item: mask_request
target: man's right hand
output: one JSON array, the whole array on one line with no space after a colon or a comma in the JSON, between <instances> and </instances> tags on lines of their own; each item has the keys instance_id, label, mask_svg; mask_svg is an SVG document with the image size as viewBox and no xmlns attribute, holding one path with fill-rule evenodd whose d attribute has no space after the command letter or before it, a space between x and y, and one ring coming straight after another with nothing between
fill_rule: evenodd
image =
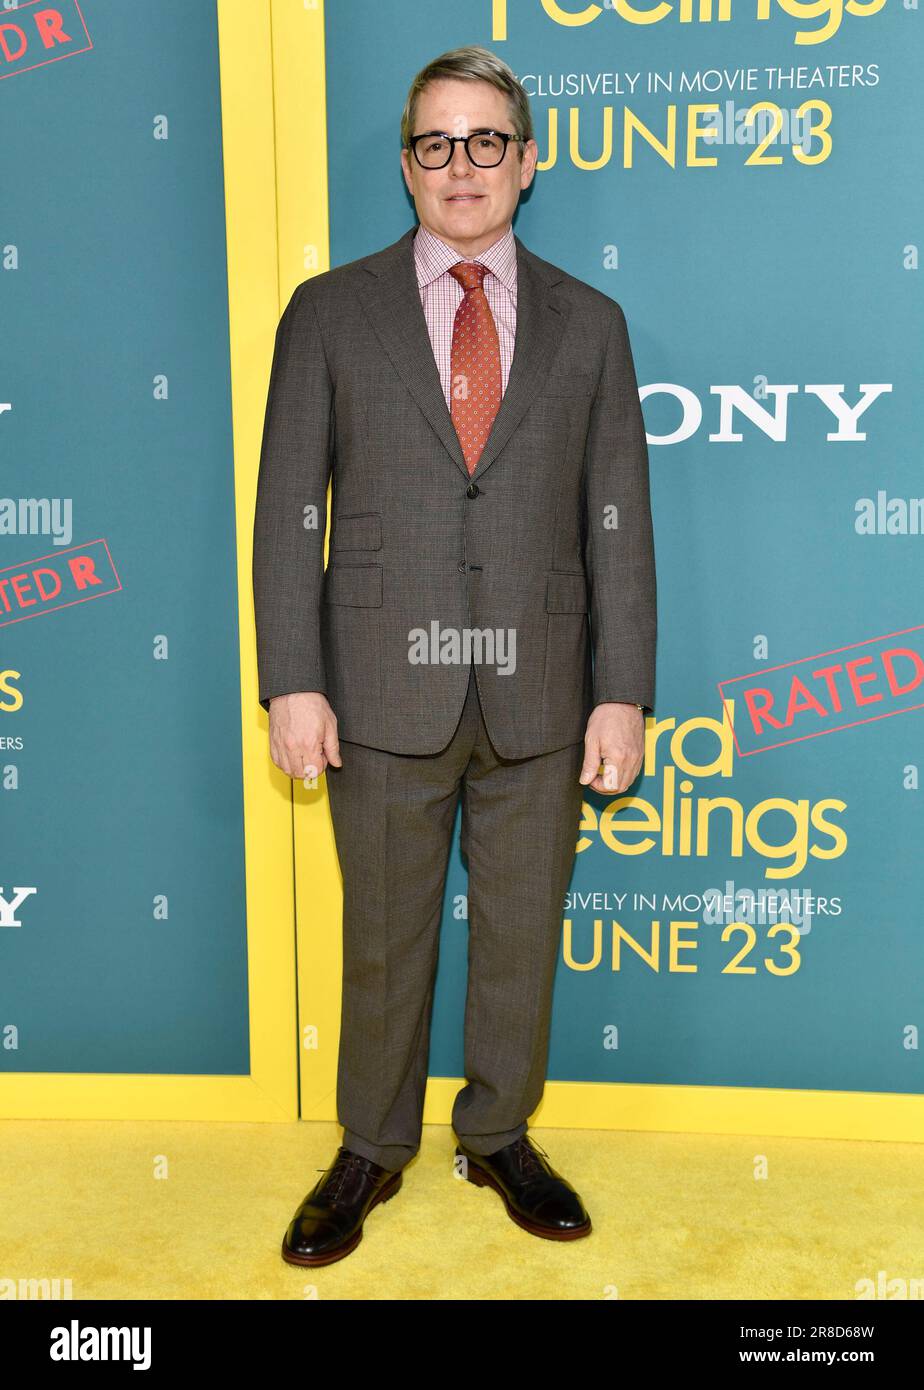
<instances>
[{"instance_id":1,"label":"man's right hand","mask_svg":"<svg viewBox=\"0 0 924 1390\"><path fill-rule=\"evenodd\" d=\"M284 773L299 780L318 777L326 770L329 763L337 767L342 766L337 735L337 719L324 694L320 692L296 692L272 697L269 707L269 730L271 755L274 762Z\"/></svg>"}]
</instances>

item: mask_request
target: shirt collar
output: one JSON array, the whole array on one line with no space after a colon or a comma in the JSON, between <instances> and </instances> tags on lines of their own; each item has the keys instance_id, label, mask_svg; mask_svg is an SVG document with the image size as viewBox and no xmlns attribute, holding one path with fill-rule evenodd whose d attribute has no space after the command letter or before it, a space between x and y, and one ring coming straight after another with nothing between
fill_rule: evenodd
<instances>
[{"instance_id":1,"label":"shirt collar","mask_svg":"<svg viewBox=\"0 0 924 1390\"><path fill-rule=\"evenodd\" d=\"M484 265L512 295L516 293L516 276L517 262L515 241L511 224L499 239L488 248L474 257L463 257L453 248L420 225L413 239L414 256L418 285L421 289L436 280L461 260L476 261Z\"/></svg>"}]
</instances>

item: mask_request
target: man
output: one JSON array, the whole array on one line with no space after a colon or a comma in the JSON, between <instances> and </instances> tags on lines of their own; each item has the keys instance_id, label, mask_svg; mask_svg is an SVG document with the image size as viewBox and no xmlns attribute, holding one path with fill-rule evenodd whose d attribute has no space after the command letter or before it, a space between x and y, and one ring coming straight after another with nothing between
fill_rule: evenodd
<instances>
[{"instance_id":1,"label":"man","mask_svg":"<svg viewBox=\"0 0 924 1390\"><path fill-rule=\"evenodd\" d=\"M420 223L389 248L307 280L295 290L277 330L260 466L254 536L254 581L261 704L268 709L272 758L292 778L325 772L344 887L342 1016L337 1098L345 1142L285 1232L282 1254L292 1264L319 1265L341 1258L358 1245L367 1212L400 1189L403 1168L419 1148L445 873L457 802L463 798L462 850L468 861L469 974L464 1033L466 1079L452 1112L457 1162L468 1181L497 1190L514 1222L538 1237L574 1240L592 1229L583 1201L526 1133L545 1086L552 988L585 786L614 793L631 785L642 765L645 712L654 701L656 596L646 441L625 317L615 301L529 252L511 230L519 193L531 184L538 156L527 96L508 66L484 48L468 47L443 54L414 78L402 121L402 168ZM328 480L332 481L330 562L322 569Z\"/></svg>"}]
</instances>

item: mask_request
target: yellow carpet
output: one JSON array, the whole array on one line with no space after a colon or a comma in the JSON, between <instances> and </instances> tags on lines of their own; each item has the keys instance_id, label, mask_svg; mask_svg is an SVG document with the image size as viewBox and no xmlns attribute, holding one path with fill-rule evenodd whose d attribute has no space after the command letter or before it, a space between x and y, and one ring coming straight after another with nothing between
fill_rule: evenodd
<instances>
[{"instance_id":1,"label":"yellow carpet","mask_svg":"<svg viewBox=\"0 0 924 1390\"><path fill-rule=\"evenodd\" d=\"M462 1300L732 1299L853 1299L862 1279L921 1277L924 1233L920 1145L604 1131L531 1130L554 1164L581 1192L596 1227L588 1238L567 1244L535 1238L511 1223L497 1194L452 1177L452 1131L426 1125L421 1152L408 1168L398 1196L370 1213L359 1248L341 1262L315 1270L287 1266L278 1253L282 1235L300 1201L334 1157L342 1132L334 1123L293 1124L70 1121L6 1121L3 1126L4 1178L0 1188L0 1278L3 1297L15 1297L19 1279L69 1279L75 1299L439 1299ZM763 1155L768 1176L758 1178Z\"/></svg>"}]
</instances>

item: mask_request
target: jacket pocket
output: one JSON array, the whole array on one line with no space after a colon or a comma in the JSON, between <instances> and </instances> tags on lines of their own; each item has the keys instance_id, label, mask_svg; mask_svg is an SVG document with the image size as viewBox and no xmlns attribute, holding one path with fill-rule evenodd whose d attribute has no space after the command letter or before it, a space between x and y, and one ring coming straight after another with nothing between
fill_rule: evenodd
<instances>
[{"instance_id":1,"label":"jacket pocket","mask_svg":"<svg viewBox=\"0 0 924 1390\"><path fill-rule=\"evenodd\" d=\"M373 563L331 562L325 572L324 602L332 604L363 607L381 607L383 602L383 566Z\"/></svg>"},{"instance_id":2,"label":"jacket pocket","mask_svg":"<svg viewBox=\"0 0 924 1390\"><path fill-rule=\"evenodd\" d=\"M547 585L546 608L549 613L587 613L587 586L585 574L570 572L554 572L548 572Z\"/></svg>"},{"instance_id":3,"label":"jacket pocket","mask_svg":"<svg viewBox=\"0 0 924 1390\"><path fill-rule=\"evenodd\" d=\"M330 546L331 550L378 550L382 547L381 514L375 511L359 514L345 514L335 515L332 521Z\"/></svg>"}]
</instances>

